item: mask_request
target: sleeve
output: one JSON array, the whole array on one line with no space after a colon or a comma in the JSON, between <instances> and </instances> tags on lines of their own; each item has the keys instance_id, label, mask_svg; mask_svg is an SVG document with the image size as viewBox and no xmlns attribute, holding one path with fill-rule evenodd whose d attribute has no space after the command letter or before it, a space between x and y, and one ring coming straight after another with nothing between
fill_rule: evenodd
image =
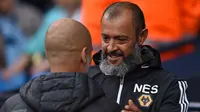
<instances>
[{"instance_id":1,"label":"sleeve","mask_svg":"<svg viewBox=\"0 0 200 112\"><path fill-rule=\"evenodd\" d=\"M9 98L4 102L4 103L0 110L0 112L10 112L14 106L19 102L17 101L12 99L17 95L14 96Z\"/></svg>"},{"instance_id":2,"label":"sleeve","mask_svg":"<svg viewBox=\"0 0 200 112\"><path fill-rule=\"evenodd\" d=\"M161 104L161 106L159 112L188 112L188 108L189 104L187 97L187 95L186 91L188 87L188 85L186 81L175 81L175 82L171 84L171 85L167 91Z\"/></svg>"},{"instance_id":3,"label":"sleeve","mask_svg":"<svg viewBox=\"0 0 200 112\"><path fill-rule=\"evenodd\" d=\"M6 103L1 107L0 112L7 112L7 110Z\"/></svg>"},{"instance_id":4,"label":"sleeve","mask_svg":"<svg viewBox=\"0 0 200 112\"><path fill-rule=\"evenodd\" d=\"M1 106L0 112L16 112L14 111L18 112L18 110L21 112L21 111L26 112L27 112L28 109L28 112L33 112L24 102L21 98L19 94L17 94L7 99L2 107Z\"/></svg>"}]
</instances>

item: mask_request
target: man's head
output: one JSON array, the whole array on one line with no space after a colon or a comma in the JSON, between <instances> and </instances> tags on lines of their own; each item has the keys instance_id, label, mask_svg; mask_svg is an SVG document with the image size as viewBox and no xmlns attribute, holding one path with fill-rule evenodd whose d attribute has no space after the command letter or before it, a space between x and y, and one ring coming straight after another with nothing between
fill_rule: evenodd
<instances>
[{"instance_id":1,"label":"man's head","mask_svg":"<svg viewBox=\"0 0 200 112\"><path fill-rule=\"evenodd\" d=\"M142 10L135 4L127 2L116 2L108 7L104 12L101 20L102 36L102 60L100 64L100 67L103 72L108 75L119 75L117 76L125 75L131 67L132 65L136 64L140 64L142 60L141 61L140 51L140 47L143 43L147 37L148 34L148 30L146 28L144 17Z\"/></svg>"},{"instance_id":2,"label":"man's head","mask_svg":"<svg viewBox=\"0 0 200 112\"><path fill-rule=\"evenodd\" d=\"M61 19L53 23L49 28L47 32L45 42L46 56L48 61L49 61L51 72L86 72L91 62L92 43L89 31L85 28L85 26L78 22L74 20L65 18L66 19Z\"/></svg>"},{"instance_id":3,"label":"man's head","mask_svg":"<svg viewBox=\"0 0 200 112\"><path fill-rule=\"evenodd\" d=\"M0 0L0 13L4 14L8 14L12 12L14 7L14 0Z\"/></svg>"}]
</instances>

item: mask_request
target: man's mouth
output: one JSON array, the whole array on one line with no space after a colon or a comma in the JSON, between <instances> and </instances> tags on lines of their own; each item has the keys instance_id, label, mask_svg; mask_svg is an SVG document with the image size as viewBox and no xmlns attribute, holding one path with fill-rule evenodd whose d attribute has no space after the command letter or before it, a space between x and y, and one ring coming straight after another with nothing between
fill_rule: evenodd
<instances>
[{"instance_id":1,"label":"man's mouth","mask_svg":"<svg viewBox=\"0 0 200 112\"><path fill-rule=\"evenodd\" d=\"M115 61L117 61L120 57L121 59L121 56L117 56L109 55L107 56L108 60Z\"/></svg>"},{"instance_id":2,"label":"man's mouth","mask_svg":"<svg viewBox=\"0 0 200 112\"><path fill-rule=\"evenodd\" d=\"M109 65L110 64L115 65L119 65L121 62L123 58L123 56L119 56L109 55L107 57Z\"/></svg>"},{"instance_id":3,"label":"man's mouth","mask_svg":"<svg viewBox=\"0 0 200 112\"><path fill-rule=\"evenodd\" d=\"M119 65L123 59L123 54L122 53L112 52L110 53L106 53L106 55L105 55L109 64L115 65Z\"/></svg>"}]
</instances>

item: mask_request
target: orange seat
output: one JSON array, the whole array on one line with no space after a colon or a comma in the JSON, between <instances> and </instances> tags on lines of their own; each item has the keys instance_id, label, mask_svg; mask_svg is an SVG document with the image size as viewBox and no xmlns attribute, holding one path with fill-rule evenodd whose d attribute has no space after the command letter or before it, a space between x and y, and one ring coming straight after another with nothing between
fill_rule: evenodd
<instances>
[{"instance_id":1,"label":"orange seat","mask_svg":"<svg viewBox=\"0 0 200 112\"><path fill-rule=\"evenodd\" d=\"M180 2L181 6L182 22L184 33L192 37L195 37L196 36L198 32L198 27L200 26L198 26L200 23L199 24L200 18L200 0L183 0Z\"/></svg>"},{"instance_id":2,"label":"orange seat","mask_svg":"<svg viewBox=\"0 0 200 112\"><path fill-rule=\"evenodd\" d=\"M181 19L179 8L181 8L177 5L181 3L180 2L179 0L120 0L123 1L127 1L132 2L138 5L142 10L144 14L146 22L146 25L149 30L148 40L152 41L161 42L173 42L178 41L180 40L182 36L182 32Z\"/></svg>"}]
</instances>

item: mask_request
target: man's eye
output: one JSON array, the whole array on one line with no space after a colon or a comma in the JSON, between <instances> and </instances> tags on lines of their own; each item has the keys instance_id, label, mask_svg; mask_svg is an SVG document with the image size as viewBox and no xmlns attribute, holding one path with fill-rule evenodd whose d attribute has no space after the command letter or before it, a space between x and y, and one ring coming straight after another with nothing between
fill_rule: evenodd
<instances>
[{"instance_id":1,"label":"man's eye","mask_svg":"<svg viewBox=\"0 0 200 112\"><path fill-rule=\"evenodd\" d=\"M102 36L103 40L104 41L106 42L110 39L108 37L104 36Z\"/></svg>"},{"instance_id":2,"label":"man's eye","mask_svg":"<svg viewBox=\"0 0 200 112\"><path fill-rule=\"evenodd\" d=\"M119 41L126 41L128 39L122 38L118 38Z\"/></svg>"}]
</instances>

